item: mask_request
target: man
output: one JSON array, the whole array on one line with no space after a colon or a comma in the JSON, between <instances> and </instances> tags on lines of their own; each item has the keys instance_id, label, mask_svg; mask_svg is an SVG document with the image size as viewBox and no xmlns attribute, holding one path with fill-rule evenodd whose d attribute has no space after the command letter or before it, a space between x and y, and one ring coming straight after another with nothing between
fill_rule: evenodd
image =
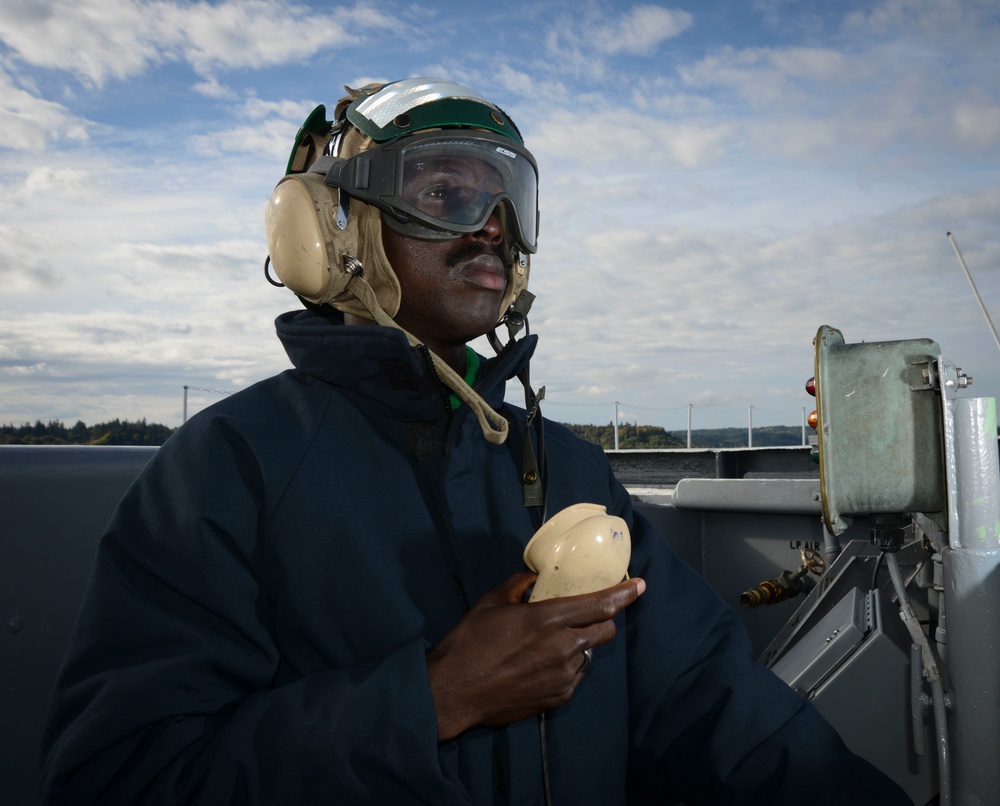
<instances>
[{"instance_id":1,"label":"man","mask_svg":"<svg viewBox=\"0 0 1000 806\"><path fill-rule=\"evenodd\" d=\"M103 540L81 616L58 683L45 744L44 791L47 802L352 803L802 803L908 803L896 786L847 750L815 710L749 657L748 644L734 615L637 513L599 450L538 415L526 368L537 338L516 338L527 306L528 255L537 247L537 169L508 115L473 91L445 81L413 79L351 93L328 123L322 106L307 120L267 212L268 238L275 270L310 309L280 316L276 327L295 368L233 396L192 419L160 451L125 497ZM626 520L632 535L631 578L594 594L525 603L533 579L521 559L526 543L547 517L581 501L598 504ZM490 361L475 355L465 343L494 329L499 319L508 323L511 339ZM506 381L517 376L525 384L527 411L503 403Z\"/></svg>"}]
</instances>

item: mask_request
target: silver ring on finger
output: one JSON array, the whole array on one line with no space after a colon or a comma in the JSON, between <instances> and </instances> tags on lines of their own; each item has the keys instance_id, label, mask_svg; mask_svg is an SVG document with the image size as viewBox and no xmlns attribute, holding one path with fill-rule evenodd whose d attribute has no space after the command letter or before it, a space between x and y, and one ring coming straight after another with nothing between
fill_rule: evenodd
<instances>
[{"instance_id":1,"label":"silver ring on finger","mask_svg":"<svg viewBox=\"0 0 1000 806\"><path fill-rule=\"evenodd\" d=\"M588 649L583 650L583 659L580 666L578 671L581 672L585 671L590 665L592 661L593 655L593 650L590 648L586 648Z\"/></svg>"}]
</instances>

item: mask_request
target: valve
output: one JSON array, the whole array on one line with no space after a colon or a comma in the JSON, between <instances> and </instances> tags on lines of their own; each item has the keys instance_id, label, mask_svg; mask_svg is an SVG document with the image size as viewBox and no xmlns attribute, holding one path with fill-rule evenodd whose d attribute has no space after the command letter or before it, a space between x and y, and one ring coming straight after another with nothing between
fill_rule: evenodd
<instances>
[{"instance_id":1,"label":"valve","mask_svg":"<svg viewBox=\"0 0 1000 806\"><path fill-rule=\"evenodd\" d=\"M740 595L740 604L747 609L763 605L772 605L784 600L793 598L813 585L807 583L809 572L819 576L825 571L825 561L816 549L803 549L800 554L802 565L794 571L785 570L774 579L764 581L754 588L746 591Z\"/></svg>"}]
</instances>

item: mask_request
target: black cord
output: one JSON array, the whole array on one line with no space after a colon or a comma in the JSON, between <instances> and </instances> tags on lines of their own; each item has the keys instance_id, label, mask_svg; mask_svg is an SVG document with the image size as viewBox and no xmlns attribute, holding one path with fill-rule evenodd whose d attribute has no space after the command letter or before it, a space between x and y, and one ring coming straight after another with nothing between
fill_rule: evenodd
<instances>
[{"instance_id":1,"label":"black cord","mask_svg":"<svg viewBox=\"0 0 1000 806\"><path fill-rule=\"evenodd\" d=\"M540 506L531 508L541 517L535 527L539 527L547 521L548 489L548 473L547 458L544 442L544 423L539 404L544 395L544 387L537 396L530 384L530 363L517 375L524 389L526 414L523 431L526 451L533 453L533 457L525 457L533 462L538 475L537 481L540 485ZM541 758L541 766L544 802L548 806L552 806L550 779L548 760L545 713L541 713L538 717ZM526 315L523 316L519 327L509 328L510 339L507 348L514 342L514 333L523 325L526 336L531 334ZM504 349L494 331L486 335L497 355ZM531 445L531 433L534 426L536 447Z\"/></svg>"},{"instance_id":2,"label":"black cord","mask_svg":"<svg viewBox=\"0 0 1000 806\"><path fill-rule=\"evenodd\" d=\"M541 747L542 777L543 787L544 803L548 806L552 806L549 771L548 766L545 716L544 712L538 716Z\"/></svg>"},{"instance_id":3,"label":"black cord","mask_svg":"<svg viewBox=\"0 0 1000 806\"><path fill-rule=\"evenodd\" d=\"M272 278L269 271L271 259L269 254L267 256L264 263L264 274L267 281L272 285L281 288L286 287L283 283Z\"/></svg>"},{"instance_id":4,"label":"black cord","mask_svg":"<svg viewBox=\"0 0 1000 806\"><path fill-rule=\"evenodd\" d=\"M871 586L871 590L877 590L877 581L879 570L885 554L885 551L880 551L875 566L872 577Z\"/></svg>"}]
</instances>

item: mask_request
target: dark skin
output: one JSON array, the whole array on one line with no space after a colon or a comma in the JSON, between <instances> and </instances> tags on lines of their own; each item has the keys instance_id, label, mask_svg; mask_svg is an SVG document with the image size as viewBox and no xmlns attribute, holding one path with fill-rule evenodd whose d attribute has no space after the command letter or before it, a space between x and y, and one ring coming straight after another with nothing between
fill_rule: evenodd
<instances>
[{"instance_id":1,"label":"dark skin","mask_svg":"<svg viewBox=\"0 0 1000 806\"><path fill-rule=\"evenodd\" d=\"M636 577L599 592L526 604L521 600L537 575L522 571L483 596L427 656L429 682L437 716L439 741L451 740L473 726L502 726L535 716L567 703L586 674L583 651L613 640L616 630L612 619L642 594L646 582ZM501 255L504 234L495 211L481 230L450 240L424 240L403 236L382 225L383 246L402 287L401 302L395 321L462 375L465 371L465 343L494 329L507 280ZM368 320L345 313L348 325L372 324Z\"/></svg>"},{"instance_id":2,"label":"dark skin","mask_svg":"<svg viewBox=\"0 0 1000 806\"><path fill-rule=\"evenodd\" d=\"M399 310L393 320L416 337L460 375L465 375L465 344L493 329L496 323L506 281L506 271L500 253L504 235L498 217L494 212L482 230L449 240L426 240L402 236L383 224L382 241L388 260L399 280L402 292ZM345 313L346 324L372 324L371 320Z\"/></svg>"}]
</instances>

